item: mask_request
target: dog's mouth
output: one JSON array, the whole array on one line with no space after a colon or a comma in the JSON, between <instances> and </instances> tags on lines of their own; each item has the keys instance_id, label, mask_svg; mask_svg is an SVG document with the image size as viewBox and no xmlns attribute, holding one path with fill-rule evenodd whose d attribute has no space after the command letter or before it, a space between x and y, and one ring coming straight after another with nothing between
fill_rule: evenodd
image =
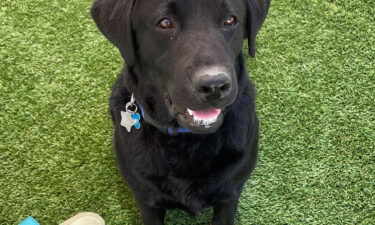
<instances>
[{"instance_id":1,"label":"dog's mouth","mask_svg":"<svg viewBox=\"0 0 375 225\"><path fill-rule=\"evenodd\" d=\"M178 114L177 119L178 124L183 127L190 129L193 133L211 133L217 130L221 124L222 122L222 109L210 108L208 108L204 110L194 111L187 108Z\"/></svg>"},{"instance_id":2,"label":"dog's mouth","mask_svg":"<svg viewBox=\"0 0 375 225\"><path fill-rule=\"evenodd\" d=\"M187 108L182 108L177 106L172 103L170 99L166 102L169 104L171 113L175 115L178 125L182 127L187 128L193 133L197 133L201 134L212 133L216 131L221 125L223 121L223 113L224 109L220 109L209 107L204 109L194 110Z\"/></svg>"},{"instance_id":3,"label":"dog's mouth","mask_svg":"<svg viewBox=\"0 0 375 225\"><path fill-rule=\"evenodd\" d=\"M199 111L194 111L189 109L185 109L185 110L182 114L186 120L187 119L194 122L191 124L193 125L197 125L204 126L208 128L214 123L218 120L218 118L221 113L221 109L209 108L208 109Z\"/></svg>"}]
</instances>

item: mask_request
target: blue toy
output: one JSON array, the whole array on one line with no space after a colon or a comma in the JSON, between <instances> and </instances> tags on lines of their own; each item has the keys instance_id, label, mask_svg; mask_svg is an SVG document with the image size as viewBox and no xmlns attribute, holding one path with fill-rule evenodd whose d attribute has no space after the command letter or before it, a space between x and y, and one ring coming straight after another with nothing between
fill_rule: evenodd
<instances>
[{"instance_id":1,"label":"blue toy","mask_svg":"<svg viewBox=\"0 0 375 225\"><path fill-rule=\"evenodd\" d=\"M29 217L22 221L19 225L40 225L34 218L30 216L31 217Z\"/></svg>"}]
</instances>

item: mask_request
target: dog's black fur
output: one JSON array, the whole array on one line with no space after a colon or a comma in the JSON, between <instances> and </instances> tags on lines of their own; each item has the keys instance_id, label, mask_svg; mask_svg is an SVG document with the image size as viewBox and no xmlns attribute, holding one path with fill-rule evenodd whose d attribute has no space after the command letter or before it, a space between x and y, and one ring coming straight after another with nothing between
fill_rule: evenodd
<instances>
[{"instance_id":1,"label":"dog's black fur","mask_svg":"<svg viewBox=\"0 0 375 225\"><path fill-rule=\"evenodd\" d=\"M242 54L242 40L248 38L250 55L255 56L255 38L268 12L270 0L97 0L92 9L92 15L99 28L106 37L119 48L127 63L113 89L110 104L110 108L115 129L114 134L114 145L121 172L134 194L145 225L153 225L164 224L165 210L169 208L180 208L196 216L204 207L214 207L213 225L230 225L234 223L235 212L242 188L255 166L258 153L258 122L255 110L255 92L247 74ZM189 127L193 132L173 136L162 132L154 126L141 120L141 129L128 132L120 124L121 118L120 111L124 109L133 92L138 103L157 122L166 126L176 127L181 125L174 109L188 107L198 111L210 107L223 108L223 119L213 128ZM192 95L190 79L202 67L218 64L225 65L232 82L231 94L222 100L208 103L200 100ZM158 20L171 16L177 25L171 30L161 30L156 25ZM234 13L239 23L234 26L221 27L221 20ZM173 107L165 102L173 102Z\"/></svg>"}]
</instances>

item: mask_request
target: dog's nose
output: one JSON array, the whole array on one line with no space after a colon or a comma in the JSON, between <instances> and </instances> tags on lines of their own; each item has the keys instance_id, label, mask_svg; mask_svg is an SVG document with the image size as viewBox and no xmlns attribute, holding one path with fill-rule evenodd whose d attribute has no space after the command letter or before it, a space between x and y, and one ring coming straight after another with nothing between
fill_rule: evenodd
<instances>
[{"instance_id":1,"label":"dog's nose","mask_svg":"<svg viewBox=\"0 0 375 225\"><path fill-rule=\"evenodd\" d=\"M216 71L214 74L205 72L206 73L197 74L193 80L193 88L197 95L201 100L206 102L213 103L217 101L226 97L230 93L231 87L231 81L230 77L226 72L220 71Z\"/></svg>"}]
</instances>

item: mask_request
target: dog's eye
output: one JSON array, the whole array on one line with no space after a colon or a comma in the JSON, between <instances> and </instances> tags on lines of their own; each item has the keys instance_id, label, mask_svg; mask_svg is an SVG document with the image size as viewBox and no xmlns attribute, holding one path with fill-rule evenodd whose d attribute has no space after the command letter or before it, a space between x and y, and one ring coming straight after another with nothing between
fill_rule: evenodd
<instances>
[{"instance_id":1,"label":"dog's eye","mask_svg":"<svg viewBox=\"0 0 375 225\"><path fill-rule=\"evenodd\" d=\"M234 16L229 16L224 22L225 25L229 26L233 26L237 24L237 18Z\"/></svg>"},{"instance_id":2,"label":"dog's eye","mask_svg":"<svg viewBox=\"0 0 375 225\"><path fill-rule=\"evenodd\" d=\"M158 24L157 25L159 28L164 29L169 29L174 28L174 24L173 23L170 19L165 18L161 20L160 20Z\"/></svg>"}]
</instances>

